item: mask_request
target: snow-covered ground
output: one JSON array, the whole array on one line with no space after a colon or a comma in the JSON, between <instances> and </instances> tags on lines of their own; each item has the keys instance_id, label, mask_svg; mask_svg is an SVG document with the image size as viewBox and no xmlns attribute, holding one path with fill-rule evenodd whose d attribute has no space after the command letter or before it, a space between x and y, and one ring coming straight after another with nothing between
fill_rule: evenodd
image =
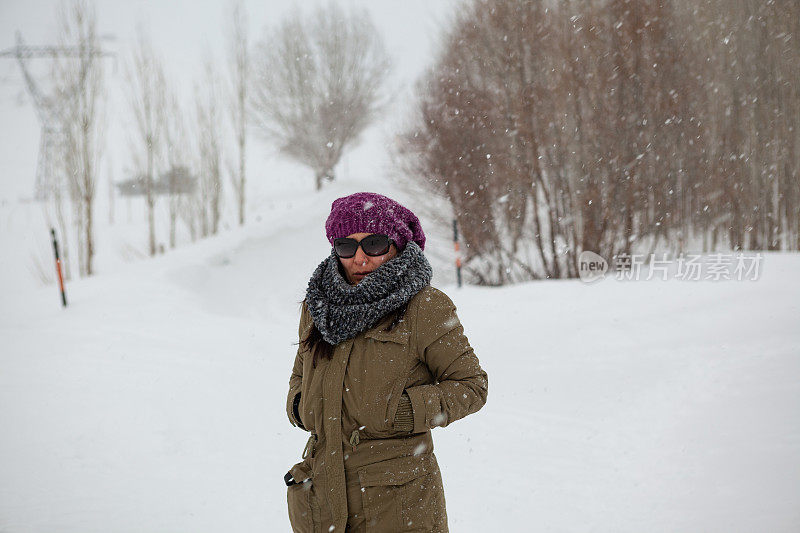
<instances>
[{"instance_id":1,"label":"snow-covered ground","mask_svg":"<svg viewBox=\"0 0 800 533\"><path fill-rule=\"evenodd\" d=\"M435 264L434 284L453 298L469 339L489 376L489 402L479 413L433 432L442 470L451 532L519 531L630 532L792 532L800 530L800 254L766 254L758 281L549 281L502 288L454 287L448 264ZM330 250L322 229L333 198L363 189L394 195L386 186L352 181L334 184L320 194L287 190L260 204L259 221L154 259L130 263L69 285L70 308L61 310L55 289L4 284L0 310L0 530L4 532L248 532L289 530L283 473L299 459L307 435L286 420L284 406L297 335L299 307L309 275ZM435 239L429 246L450 246Z\"/></svg>"}]
</instances>

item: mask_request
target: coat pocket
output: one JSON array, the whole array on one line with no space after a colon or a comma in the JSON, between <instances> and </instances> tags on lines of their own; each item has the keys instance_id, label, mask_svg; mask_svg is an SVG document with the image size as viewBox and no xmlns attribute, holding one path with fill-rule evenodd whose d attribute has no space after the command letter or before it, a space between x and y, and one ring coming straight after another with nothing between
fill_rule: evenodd
<instances>
[{"instance_id":1,"label":"coat pocket","mask_svg":"<svg viewBox=\"0 0 800 533\"><path fill-rule=\"evenodd\" d=\"M363 505L367 528L367 533L377 533L387 531L403 531L447 532L447 523L443 489L441 476L435 456L431 453L420 456L408 456L391 459L363 467L358 472L362 491Z\"/></svg>"},{"instance_id":2,"label":"coat pocket","mask_svg":"<svg viewBox=\"0 0 800 533\"><path fill-rule=\"evenodd\" d=\"M312 504L312 479L310 479L310 473L304 463L299 463L291 468L290 472L295 480L300 481L305 479L307 480L287 487L287 498L289 518L293 533L314 533L314 520Z\"/></svg>"},{"instance_id":3,"label":"coat pocket","mask_svg":"<svg viewBox=\"0 0 800 533\"><path fill-rule=\"evenodd\" d=\"M364 357L365 364L359 369L355 369L361 379L357 394L362 402L355 420L358 426L365 426L361 434L368 438L384 438L398 435L402 433L394 429L394 418L408 375L408 370L411 364L410 356L409 335L398 329L389 333L378 329L369 330L364 334L366 339Z\"/></svg>"}]
</instances>

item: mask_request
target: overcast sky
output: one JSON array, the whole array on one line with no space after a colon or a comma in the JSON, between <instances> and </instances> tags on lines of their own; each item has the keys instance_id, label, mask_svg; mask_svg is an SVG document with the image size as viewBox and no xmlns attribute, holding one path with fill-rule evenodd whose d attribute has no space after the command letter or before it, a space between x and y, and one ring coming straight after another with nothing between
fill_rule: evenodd
<instances>
[{"instance_id":1,"label":"overcast sky","mask_svg":"<svg viewBox=\"0 0 800 533\"><path fill-rule=\"evenodd\" d=\"M96 3L99 31L116 37L103 43L118 54L116 69L111 65L108 70L113 110L109 110L108 155L115 181L121 181L130 162L124 128L130 114L123 101L115 104L113 93L122 94L124 63L128 58L138 22L149 26L155 47L162 55L173 82L181 84L182 90L189 90L196 79L201 77L203 52L209 50L221 60L225 51L226 28L232 3L223 0L202 2L185 0L156 1L130 0L103 0ZM365 6L384 39L395 66L391 85L408 97L416 77L432 62L439 34L450 18L458 0L338 0L345 6ZM40 126L15 60L2 57L0 66L0 200L11 201L31 195L34 183ZM0 5L0 51L15 46L15 32L20 30L27 44L55 44L58 0L1 0ZM403 98L382 122L369 130L364 143L348 156L344 172L362 174L381 171L384 135L394 130ZM245 1L252 42L260 39L266 29L280 21L292 9L301 6L307 10L318 3L269 0ZM253 158L263 158L273 150L252 136Z\"/></svg>"}]
</instances>

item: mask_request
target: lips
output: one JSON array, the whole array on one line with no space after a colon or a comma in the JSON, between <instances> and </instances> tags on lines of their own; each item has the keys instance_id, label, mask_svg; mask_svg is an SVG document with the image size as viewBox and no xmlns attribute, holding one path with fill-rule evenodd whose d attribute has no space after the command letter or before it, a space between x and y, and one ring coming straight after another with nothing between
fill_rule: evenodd
<instances>
[{"instance_id":1,"label":"lips","mask_svg":"<svg viewBox=\"0 0 800 533\"><path fill-rule=\"evenodd\" d=\"M358 275L366 275L370 273L371 272L358 272L354 274Z\"/></svg>"}]
</instances>

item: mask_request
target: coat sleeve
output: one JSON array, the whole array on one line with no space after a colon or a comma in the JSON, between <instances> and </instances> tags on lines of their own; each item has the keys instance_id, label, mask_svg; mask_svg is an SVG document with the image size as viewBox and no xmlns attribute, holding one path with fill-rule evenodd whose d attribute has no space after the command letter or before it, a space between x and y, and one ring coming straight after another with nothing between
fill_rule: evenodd
<instances>
[{"instance_id":1,"label":"coat sleeve","mask_svg":"<svg viewBox=\"0 0 800 533\"><path fill-rule=\"evenodd\" d=\"M416 317L415 336L417 354L428 367L437 383L416 386L405 389L412 403L414 423L413 433L424 432L434 427L443 427L481 409L486 402L488 393L488 375L482 368L464 332L456 311L456 307L447 295L432 287L428 294L422 295Z\"/></svg>"},{"instance_id":2,"label":"coat sleeve","mask_svg":"<svg viewBox=\"0 0 800 533\"><path fill-rule=\"evenodd\" d=\"M309 352L304 352L301 343L298 348L291 374L289 381L289 390L287 396L287 415L291 424L302 429L305 429L300 419L299 412L299 403L302 386L304 354ZM298 334L299 341L303 341L303 337L310 320L310 315L307 310L306 303L303 301Z\"/></svg>"}]
</instances>

